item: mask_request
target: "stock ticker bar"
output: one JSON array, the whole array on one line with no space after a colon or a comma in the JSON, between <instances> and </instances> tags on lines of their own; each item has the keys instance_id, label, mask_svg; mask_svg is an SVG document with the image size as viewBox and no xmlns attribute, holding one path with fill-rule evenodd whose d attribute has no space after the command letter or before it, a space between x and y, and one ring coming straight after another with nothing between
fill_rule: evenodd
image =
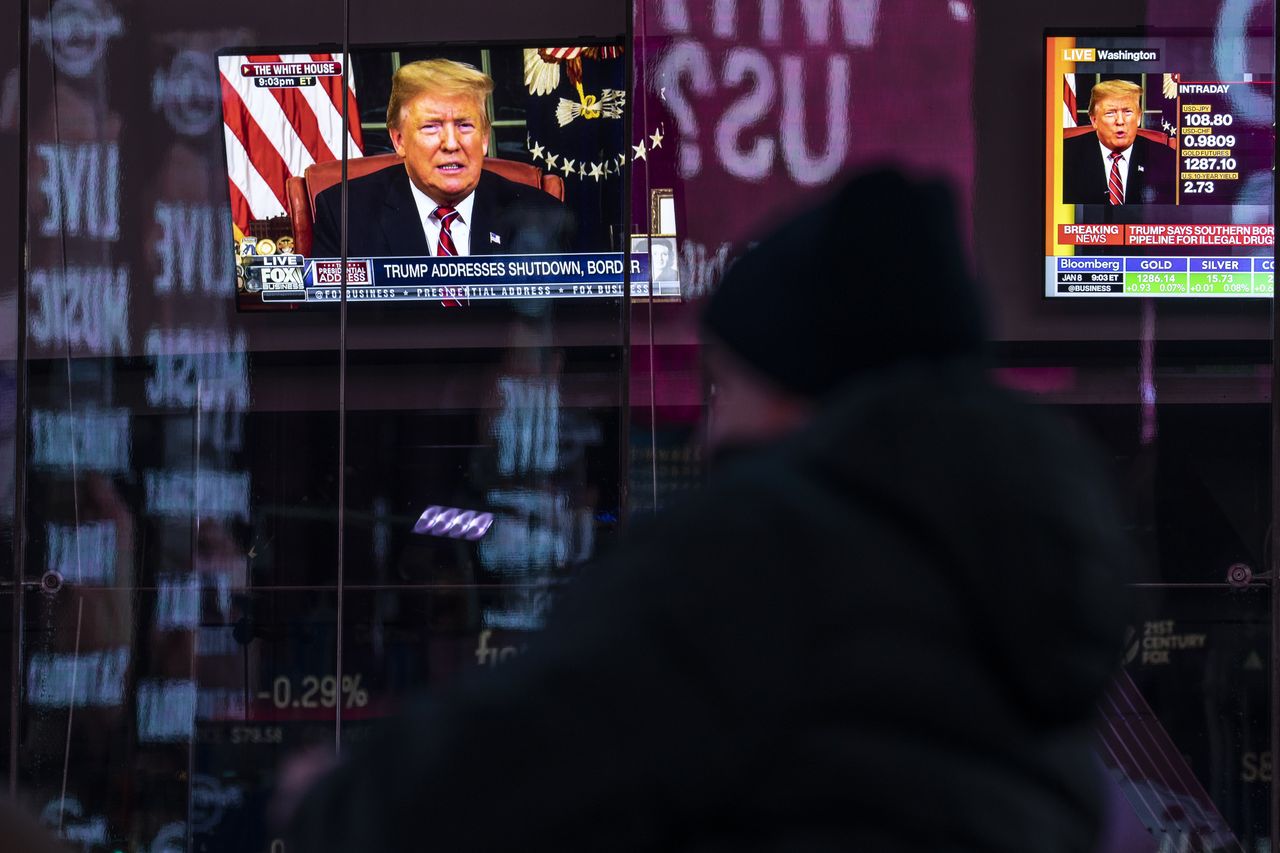
<instances>
[{"instance_id":1,"label":"stock ticker bar","mask_svg":"<svg viewBox=\"0 0 1280 853\"><path fill-rule=\"evenodd\" d=\"M1177 87L1180 118L1177 137L1179 170L1178 203L1183 205L1234 204L1238 202L1244 182L1251 175L1264 174L1272 169L1274 132L1271 126L1236 121L1231 99L1245 97L1265 101L1272 98L1274 87L1272 81L1191 81L1182 79Z\"/></svg>"},{"instance_id":2,"label":"stock ticker bar","mask_svg":"<svg viewBox=\"0 0 1280 853\"><path fill-rule=\"evenodd\" d=\"M1272 297L1274 292L1275 257L1113 257L1068 256L1055 258L1057 290L1060 295L1173 296Z\"/></svg>"},{"instance_id":3,"label":"stock ticker bar","mask_svg":"<svg viewBox=\"0 0 1280 853\"><path fill-rule=\"evenodd\" d=\"M346 294L348 301L379 302L424 301L500 301L505 300L623 298L626 281L623 253L593 253L587 254L496 256L424 257L348 259L346 267ZM245 289L268 303L334 303L342 298L342 261L334 259L309 259L299 255L267 255L244 260ZM630 273L633 296L648 295L650 286L648 255L632 254ZM658 282L653 295L680 295L678 282Z\"/></svg>"}]
</instances>

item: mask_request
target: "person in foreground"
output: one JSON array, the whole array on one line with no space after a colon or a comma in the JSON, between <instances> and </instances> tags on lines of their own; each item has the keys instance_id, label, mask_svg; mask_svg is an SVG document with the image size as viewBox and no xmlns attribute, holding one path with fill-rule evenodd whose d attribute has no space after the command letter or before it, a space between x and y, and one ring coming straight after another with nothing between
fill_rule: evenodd
<instances>
[{"instance_id":1,"label":"person in foreground","mask_svg":"<svg viewBox=\"0 0 1280 853\"><path fill-rule=\"evenodd\" d=\"M417 257L568 252L572 242L572 217L561 201L537 188L514 182L484 168L491 132L485 103L493 88L492 78L468 64L442 59L409 62L395 71L388 105L387 126L392 144L403 163L348 181L348 257L412 256ZM340 257L341 184L317 194L313 256Z\"/></svg>"},{"instance_id":2,"label":"person in foreground","mask_svg":"<svg viewBox=\"0 0 1280 853\"><path fill-rule=\"evenodd\" d=\"M1093 709L1117 664L1127 608L1123 584L1131 559L1102 465L1089 445L1050 413L993 386L986 376L982 311L963 259L949 195L943 187L883 170L855 177L829 201L770 234L731 268L703 315L713 389L709 434L716 458L704 491L645 526L576 580L524 658L413 704L313 788L293 817L289 853L332 851L998 851L1090 851L1103 816L1099 776L1091 753Z\"/></svg>"}]
</instances>

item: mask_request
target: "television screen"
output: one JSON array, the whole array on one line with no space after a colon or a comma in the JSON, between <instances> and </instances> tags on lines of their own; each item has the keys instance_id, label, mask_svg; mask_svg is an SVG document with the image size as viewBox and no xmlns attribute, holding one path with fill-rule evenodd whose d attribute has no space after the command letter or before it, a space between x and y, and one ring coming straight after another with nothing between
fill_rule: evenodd
<instances>
[{"instance_id":1,"label":"television screen","mask_svg":"<svg viewBox=\"0 0 1280 853\"><path fill-rule=\"evenodd\" d=\"M355 48L345 55L317 47L280 50L235 48L218 53L231 219L228 245L236 272L238 306L258 310L337 302L345 289L348 301L464 304L477 301L620 298L630 278L633 294L648 294L649 254L630 250L624 205L626 66L622 42L582 42L550 45L449 45Z\"/></svg>"},{"instance_id":2,"label":"television screen","mask_svg":"<svg viewBox=\"0 0 1280 853\"><path fill-rule=\"evenodd\" d=\"M1150 32L1141 35L1092 33L1046 35L1046 79L1045 296L1054 297L1271 298L1274 287L1274 58L1271 35Z\"/></svg>"}]
</instances>

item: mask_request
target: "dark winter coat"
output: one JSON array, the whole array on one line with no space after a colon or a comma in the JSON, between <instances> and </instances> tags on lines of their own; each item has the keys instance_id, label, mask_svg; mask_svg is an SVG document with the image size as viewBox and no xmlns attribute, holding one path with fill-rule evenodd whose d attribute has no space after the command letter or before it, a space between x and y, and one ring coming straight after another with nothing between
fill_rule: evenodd
<instances>
[{"instance_id":1,"label":"dark winter coat","mask_svg":"<svg viewBox=\"0 0 1280 853\"><path fill-rule=\"evenodd\" d=\"M714 475L705 491L589 569L570 591L527 656L455 691L421 700L316 789L299 814L289 853L452 851L725 851L1008 851L1090 851L1101 820L1099 781L1091 753L1090 716L1119 656L1130 556L1098 457L1053 415L991 386L974 364L893 367L857 381L802 435L743 456Z\"/></svg>"}]
</instances>

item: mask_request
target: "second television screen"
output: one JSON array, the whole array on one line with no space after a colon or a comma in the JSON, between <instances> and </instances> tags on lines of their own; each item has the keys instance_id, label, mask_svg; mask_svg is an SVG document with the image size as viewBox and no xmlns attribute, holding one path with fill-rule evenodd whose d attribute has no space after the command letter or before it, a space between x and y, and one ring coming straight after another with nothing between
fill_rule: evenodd
<instances>
[{"instance_id":1,"label":"second television screen","mask_svg":"<svg viewBox=\"0 0 1280 853\"><path fill-rule=\"evenodd\" d=\"M1046 39L1045 295L1052 297L1270 298L1274 290L1274 40L1267 35L1151 31L1143 34L1088 33L1049 35Z\"/></svg>"}]
</instances>

